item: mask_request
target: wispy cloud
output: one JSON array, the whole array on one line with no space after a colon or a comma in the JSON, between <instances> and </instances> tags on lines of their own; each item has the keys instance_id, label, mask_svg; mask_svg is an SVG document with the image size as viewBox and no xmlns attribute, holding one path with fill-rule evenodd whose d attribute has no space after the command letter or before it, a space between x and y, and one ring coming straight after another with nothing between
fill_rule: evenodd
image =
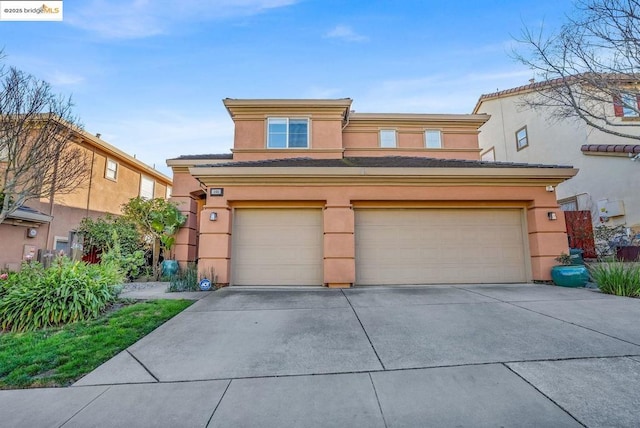
<instances>
[{"instance_id":1,"label":"wispy cloud","mask_svg":"<svg viewBox=\"0 0 640 428\"><path fill-rule=\"evenodd\" d=\"M271 9L283 7L295 4L298 0L220 0L213 3L195 0L91 0L84 3L83 6L65 13L65 22L79 28L95 33L105 38L118 39L144 38L168 33L174 28L191 21L201 21L251 16Z\"/></svg>"},{"instance_id":2,"label":"wispy cloud","mask_svg":"<svg viewBox=\"0 0 640 428\"><path fill-rule=\"evenodd\" d=\"M305 98L317 99L336 98L340 97L342 93L342 89L336 88L332 88L317 86L312 86L303 93Z\"/></svg>"},{"instance_id":3,"label":"wispy cloud","mask_svg":"<svg viewBox=\"0 0 640 428\"><path fill-rule=\"evenodd\" d=\"M443 74L436 74L415 78L386 80L374 83L366 93L355 98L354 103L357 110L366 111L442 113L470 113L481 94L518 86L526 84L531 76L530 70L517 70L489 70L481 72L468 72L457 75Z\"/></svg>"},{"instance_id":4,"label":"wispy cloud","mask_svg":"<svg viewBox=\"0 0 640 428\"><path fill-rule=\"evenodd\" d=\"M50 73L44 77L48 82L55 86L73 86L81 84L85 82L84 76L76 74L60 71L54 71Z\"/></svg>"},{"instance_id":5,"label":"wispy cloud","mask_svg":"<svg viewBox=\"0 0 640 428\"><path fill-rule=\"evenodd\" d=\"M327 32L324 37L329 38L334 38L339 39L350 42L364 42L369 40L369 38L356 32L349 26L340 24L336 26Z\"/></svg>"}]
</instances>

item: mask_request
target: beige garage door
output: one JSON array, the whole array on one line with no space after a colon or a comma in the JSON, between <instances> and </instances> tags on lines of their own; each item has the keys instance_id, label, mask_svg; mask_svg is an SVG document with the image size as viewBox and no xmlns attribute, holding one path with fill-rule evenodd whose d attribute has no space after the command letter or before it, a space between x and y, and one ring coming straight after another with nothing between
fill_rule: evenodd
<instances>
[{"instance_id":1,"label":"beige garage door","mask_svg":"<svg viewBox=\"0 0 640 428\"><path fill-rule=\"evenodd\" d=\"M236 209L234 215L232 260L233 272L232 284L237 285L322 285L323 242L322 211L318 209Z\"/></svg>"},{"instance_id":2,"label":"beige garage door","mask_svg":"<svg viewBox=\"0 0 640 428\"><path fill-rule=\"evenodd\" d=\"M360 285L377 285L475 283L505 283L526 281L526 269L522 219L521 211L508 209L491 210L487 209L383 209L377 210L357 210L355 231L356 249L356 283Z\"/></svg>"}]
</instances>

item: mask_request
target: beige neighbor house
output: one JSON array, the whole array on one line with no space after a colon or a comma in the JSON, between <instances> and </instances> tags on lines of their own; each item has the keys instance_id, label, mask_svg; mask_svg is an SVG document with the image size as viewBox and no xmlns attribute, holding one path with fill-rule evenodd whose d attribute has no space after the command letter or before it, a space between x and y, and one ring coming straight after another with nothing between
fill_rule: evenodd
<instances>
[{"instance_id":1,"label":"beige neighbor house","mask_svg":"<svg viewBox=\"0 0 640 428\"><path fill-rule=\"evenodd\" d=\"M575 120L551 120L543 113L522 106L522 99L547 82L539 82L481 96L473 110L473 114L486 114L492 116L480 129L479 139L482 160L493 161L564 164L572 165L580 171L576 176L558 185L556 192L560 206L567 211L589 211L594 224L602 223L610 226L625 225L634 233L640 233L640 193L637 188L640 181L640 141L614 136L588 126L584 122ZM637 110L627 109L613 99L601 106L610 120L630 123L637 122L638 127L626 128L623 132L640 136L640 120Z\"/></svg>"},{"instance_id":2,"label":"beige neighbor house","mask_svg":"<svg viewBox=\"0 0 640 428\"><path fill-rule=\"evenodd\" d=\"M40 259L47 254L63 252L70 255L73 251L82 249L74 232L83 217L98 217L107 213L120 214L121 205L138 196L153 198L168 198L171 192L172 180L168 177L99 138L84 131L74 132L73 141L85 151L90 169L90 177L86 183L72 193L30 201L9 216L0 226L0 269L17 270L22 262L29 259Z\"/></svg>"},{"instance_id":3,"label":"beige neighbor house","mask_svg":"<svg viewBox=\"0 0 640 428\"><path fill-rule=\"evenodd\" d=\"M197 260L201 274L215 270L219 285L321 285L337 287L379 285L466 283L509 283L548 280L554 257L567 249L567 237L554 192L547 191L578 172L570 167L481 162L477 138L478 128L490 119L487 115L357 113L351 110L352 99L293 100L225 99L224 104L236 126L232 154L210 155L188 155L166 161L174 173L173 198L189 219L178 235L175 256L183 264Z\"/></svg>"}]
</instances>

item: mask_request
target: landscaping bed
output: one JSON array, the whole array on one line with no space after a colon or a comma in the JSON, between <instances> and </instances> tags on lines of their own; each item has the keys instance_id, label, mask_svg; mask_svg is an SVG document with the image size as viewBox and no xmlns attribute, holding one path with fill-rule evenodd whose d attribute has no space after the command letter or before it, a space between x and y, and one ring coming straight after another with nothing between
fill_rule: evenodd
<instances>
[{"instance_id":1,"label":"landscaping bed","mask_svg":"<svg viewBox=\"0 0 640 428\"><path fill-rule=\"evenodd\" d=\"M61 326L20 333L6 332L0 334L0 389L68 386L83 376L148 334L159 326L191 305L193 301L181 300L156 300L137 303L126 301L115 301L104 314L93 320L81 321Z\"/></svg>"}]
</instances>

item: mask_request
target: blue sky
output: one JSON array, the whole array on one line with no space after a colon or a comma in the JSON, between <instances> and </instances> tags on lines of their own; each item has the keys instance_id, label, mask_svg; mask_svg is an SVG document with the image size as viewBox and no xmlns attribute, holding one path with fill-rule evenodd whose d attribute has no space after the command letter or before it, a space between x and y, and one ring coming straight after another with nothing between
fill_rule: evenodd
<instances>
[{"instance_id":1,"label":"blue sky","mask_svg":"<svg viewBox=\"0 0 640 428\"><path fill-rule=\"evenodd\" d=\"M220 100L224 98L352 98L354 110L365 112L470 113L481 94L526 84L533 74L509 56L522 27L553 29L563 22L572 7L570 0L400 1L269 0L64 0L64 22L0 22L0 44L7 56L4 61L50 82L58 93L73 96L76 112L89 133L101 133L103 139L169 175L165 160L182 154L227 153L233 144L233 124Z\"/></svg>"}]
</instances>

